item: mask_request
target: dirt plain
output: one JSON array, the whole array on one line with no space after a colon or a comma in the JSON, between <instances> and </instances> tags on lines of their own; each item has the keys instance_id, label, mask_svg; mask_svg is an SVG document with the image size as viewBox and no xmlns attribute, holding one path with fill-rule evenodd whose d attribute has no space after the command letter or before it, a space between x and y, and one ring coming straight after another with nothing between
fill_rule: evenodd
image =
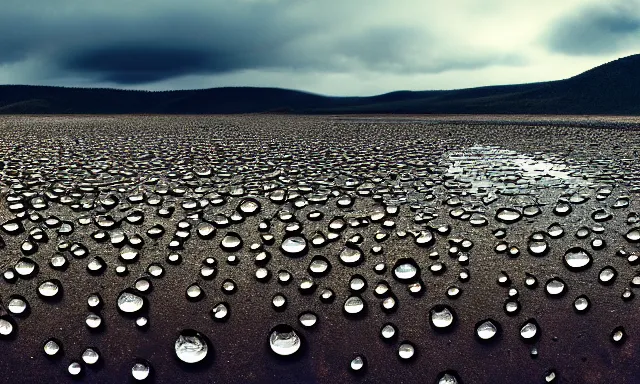
<instances>
[{"instance_id":1,"label":"dirt plain","mask_svg":"<svg viewBox=\"0 0 640 384\"><path fill-rule=\"evenodd\" d=\"M134 382L130 369L139 360L152 369L148 381L163 383L437 383L447 371L460 383L640 383L640 314L633 279L638 273L640 189L640 119L631 117L567 116L321 116L240 115L236 116L10 116L0 118L0 246L0 318L12 324L12 333L0 339L0 382ZM207 358L199 364L185 364L177 358L174 343L184 329L196 330L210 341ZM279 323L292 327L301 340L300 350L286 359L276 355L269 346L270 331ZM118 311L117 298L127 288L145 299L145 308L132 316ZM455 320L450 328L441 331L429 323L431 310L440 305L451 309ZM566 253L579 248L589 255L589 263L578 270L566 265ZM343 305L350 296L362 297L366 308L357 316L346 316ZM496 327L496 334L489 342L477 339L476 326L489 318ZM39 285L54 278L63 289L51 300L38 295ZM305 239L302 252L283 253L282 242L293 236ZM322 256L332 265L328 272L313 274L309 267L314 256ZM416 277L403 282L394 269L404 262L416 267ZM533 341L521 338L521 327L532 318L539 326ZM46 356L42 347L52 337L59 341L63 350L55 357ZM229 308L227 321L214 321L210 311L221 302ZM17 263L25 259L38 267L30 276L17 276ZM85 364L80 357L89 346L101 354L97 365ZM405 341L415 346L415 357L404 362L397 350ZM549 295L546 284L555 277L565 284L561 295ZM225 249L221 244L226 235L243 239L240 249ZM317 323L308 329L298 321L303 311L317 315ZM204 294L196 301L187 299L186 289L196 282ZM580 295L588 297L589 309L581 314L573 305ZM394 324L396 336L387 341L380 336L384 324ZM207 258L215 258L213 279L202 277ZM285 310L275 310L271 300L278 293L287 299ZM92 330L85 322L91 312L100 316L102 325ZM88 307L87 298L95 292L103 299L100 308ZM364 357L365 368L355 373L349 364L357 356ZM15 313L10 303L14 298L28 304L24 313ZM67 370L72 360L80 363L83 372L75 378ZM335 298L330 304L319 299L324 288L333 290ZM345 248L359 255L356 263L343 262ZM349 287L354 275L367 283L361 291ZM141 278L152 285L146 293L133 289ZM62 255L68 265L54 269L50 259ZM220 289L227 278L237 286L232 294ZM293 276L287 285L278 280L282 270ZM257 280L257 269L265 268L271 278ZM260 208L250 212L240 207L249 200ZM305 291L299 287L308 278L317 288ZM23 227L17 234L4 224L18 222ZM625 336L617 343L612 335L621 326ZM148 327L135 326L139 315L148 319ZM382 302L391 296L396 305L384 310ZM381 281L390 289L381 295L375 292ZM420 284L420 294L410 293L408 284ZM255 261L262 251L270 253L267 262ZM525 285L526 276L535 276L537 286ZM150 235L149 229L163 227L162 236ZM168 260L169 254L181 256L179 265ZM127 265L127 274L116 274L116 267ZM507 302L519 309L507 314ZM510 280L499 285L503 272Z\"/></svg>"}]
</instances>

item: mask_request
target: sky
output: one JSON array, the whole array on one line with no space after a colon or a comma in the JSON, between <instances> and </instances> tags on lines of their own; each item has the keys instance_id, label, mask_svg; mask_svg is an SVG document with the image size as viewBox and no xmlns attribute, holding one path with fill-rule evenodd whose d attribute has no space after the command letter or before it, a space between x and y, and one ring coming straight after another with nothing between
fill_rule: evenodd
<instances>
[{"instance_id":1,"label":"sky","mask_svg":"<svg viewBox=\"0 0 640 384\"><path fill-rule=\"evenodd\" d=\"M29 84L157 90L206 88L226 86L259 86L289 88L330 95L372 95L398 90L454 89L488 85L523 83L567 78L609 61L640 52L640 0L233 0L114 0L104 1L72 0L3 0L0 15L0 84Z\"/></svg>"}]
</instances>

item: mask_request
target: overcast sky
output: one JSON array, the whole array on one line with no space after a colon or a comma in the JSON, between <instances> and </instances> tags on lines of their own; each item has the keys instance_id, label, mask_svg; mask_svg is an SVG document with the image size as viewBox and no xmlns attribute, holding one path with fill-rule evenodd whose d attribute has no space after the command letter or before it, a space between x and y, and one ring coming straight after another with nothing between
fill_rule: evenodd
<instances>
[{"instance_id":1,"label":"overcast sky","mask_svg":"<svg viewBox=\"0 0 640 384\"><path fill-rule=\"evenodd\" d=\"M403 89L419 90L460 88L487 85L531 82L566 78L608 61L640 52L640 0L259 0L95 0L3 0L0 12L0 83L130 88L156 90L218 87L223 86L269 86L298 89L330 95L368 95Z\"/></svg>"}]
</instances>

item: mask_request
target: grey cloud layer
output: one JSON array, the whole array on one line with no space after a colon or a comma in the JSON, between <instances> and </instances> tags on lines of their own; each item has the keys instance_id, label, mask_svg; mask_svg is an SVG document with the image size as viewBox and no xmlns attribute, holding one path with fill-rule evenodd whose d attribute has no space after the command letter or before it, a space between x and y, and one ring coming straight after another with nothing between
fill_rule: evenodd
<instances>
[{"instance_id":1,"label":"grey cloud layer","mask_svg":"<svg viewBox=\"0 0 640 384\"><path fill-rule=\"evenodd\" d=\"M599 3L594 3L576 12L571 13L559 19L545 37L546 42L551 49L558 52L575 55L597 55L617 52L623 49L633 48L640 49L640 0L617 0L613 1L603 1Z\"/></svg>"},{"instance_id":2,"label":"grey cloud layer","mask_svg":"<svg viewBox=\"0 0 640 384\"><path fill-rule=\"evenodd\" d=\"M379 22L361 23L359 8L368 4L357 0L340 10L342 1L326 0L322 8L312 2L286 0L274 1L236 1L186 2L182 9L168 3L113 1L110 8L73 0L38 5L15 2L5 7L0 16L0 64L34 60L45 63L50 76L79 76L95 81L104 81L122 84L143 84L188 75L220 74L249 69L331 72L367 70L396 73L434 73L450 69L476 68L498 63L517 63L517 56L497 56L490 52L457 49L440 40L426 29ZM381 2L372 0L368 5Z\"/></svg>"}]
</instances>

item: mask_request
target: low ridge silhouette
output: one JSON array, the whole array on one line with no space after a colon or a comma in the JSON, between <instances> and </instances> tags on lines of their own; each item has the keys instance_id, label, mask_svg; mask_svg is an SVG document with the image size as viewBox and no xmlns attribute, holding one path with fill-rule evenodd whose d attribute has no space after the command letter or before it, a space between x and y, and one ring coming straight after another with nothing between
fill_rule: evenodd
<instances>
[{"instance_id":1,"label":"low ridge silhouette","mask_svg":"<svg viewBox=\"0 0 640 384\"><path fill-rule=\"evenodd\" d=\"M640 115L640 55L633 55L607 63L565 80L513 85L494 86L442 91L398 91L370 97L331 97L299 91L275 88L235 87L155 92L127 90L18 85L0 85L0 114L222 114L245 113L344 114L364 113L369 114L395 113L410 114L441 113L500 114L579 114Z\"/></svg>"}]
</instances>

